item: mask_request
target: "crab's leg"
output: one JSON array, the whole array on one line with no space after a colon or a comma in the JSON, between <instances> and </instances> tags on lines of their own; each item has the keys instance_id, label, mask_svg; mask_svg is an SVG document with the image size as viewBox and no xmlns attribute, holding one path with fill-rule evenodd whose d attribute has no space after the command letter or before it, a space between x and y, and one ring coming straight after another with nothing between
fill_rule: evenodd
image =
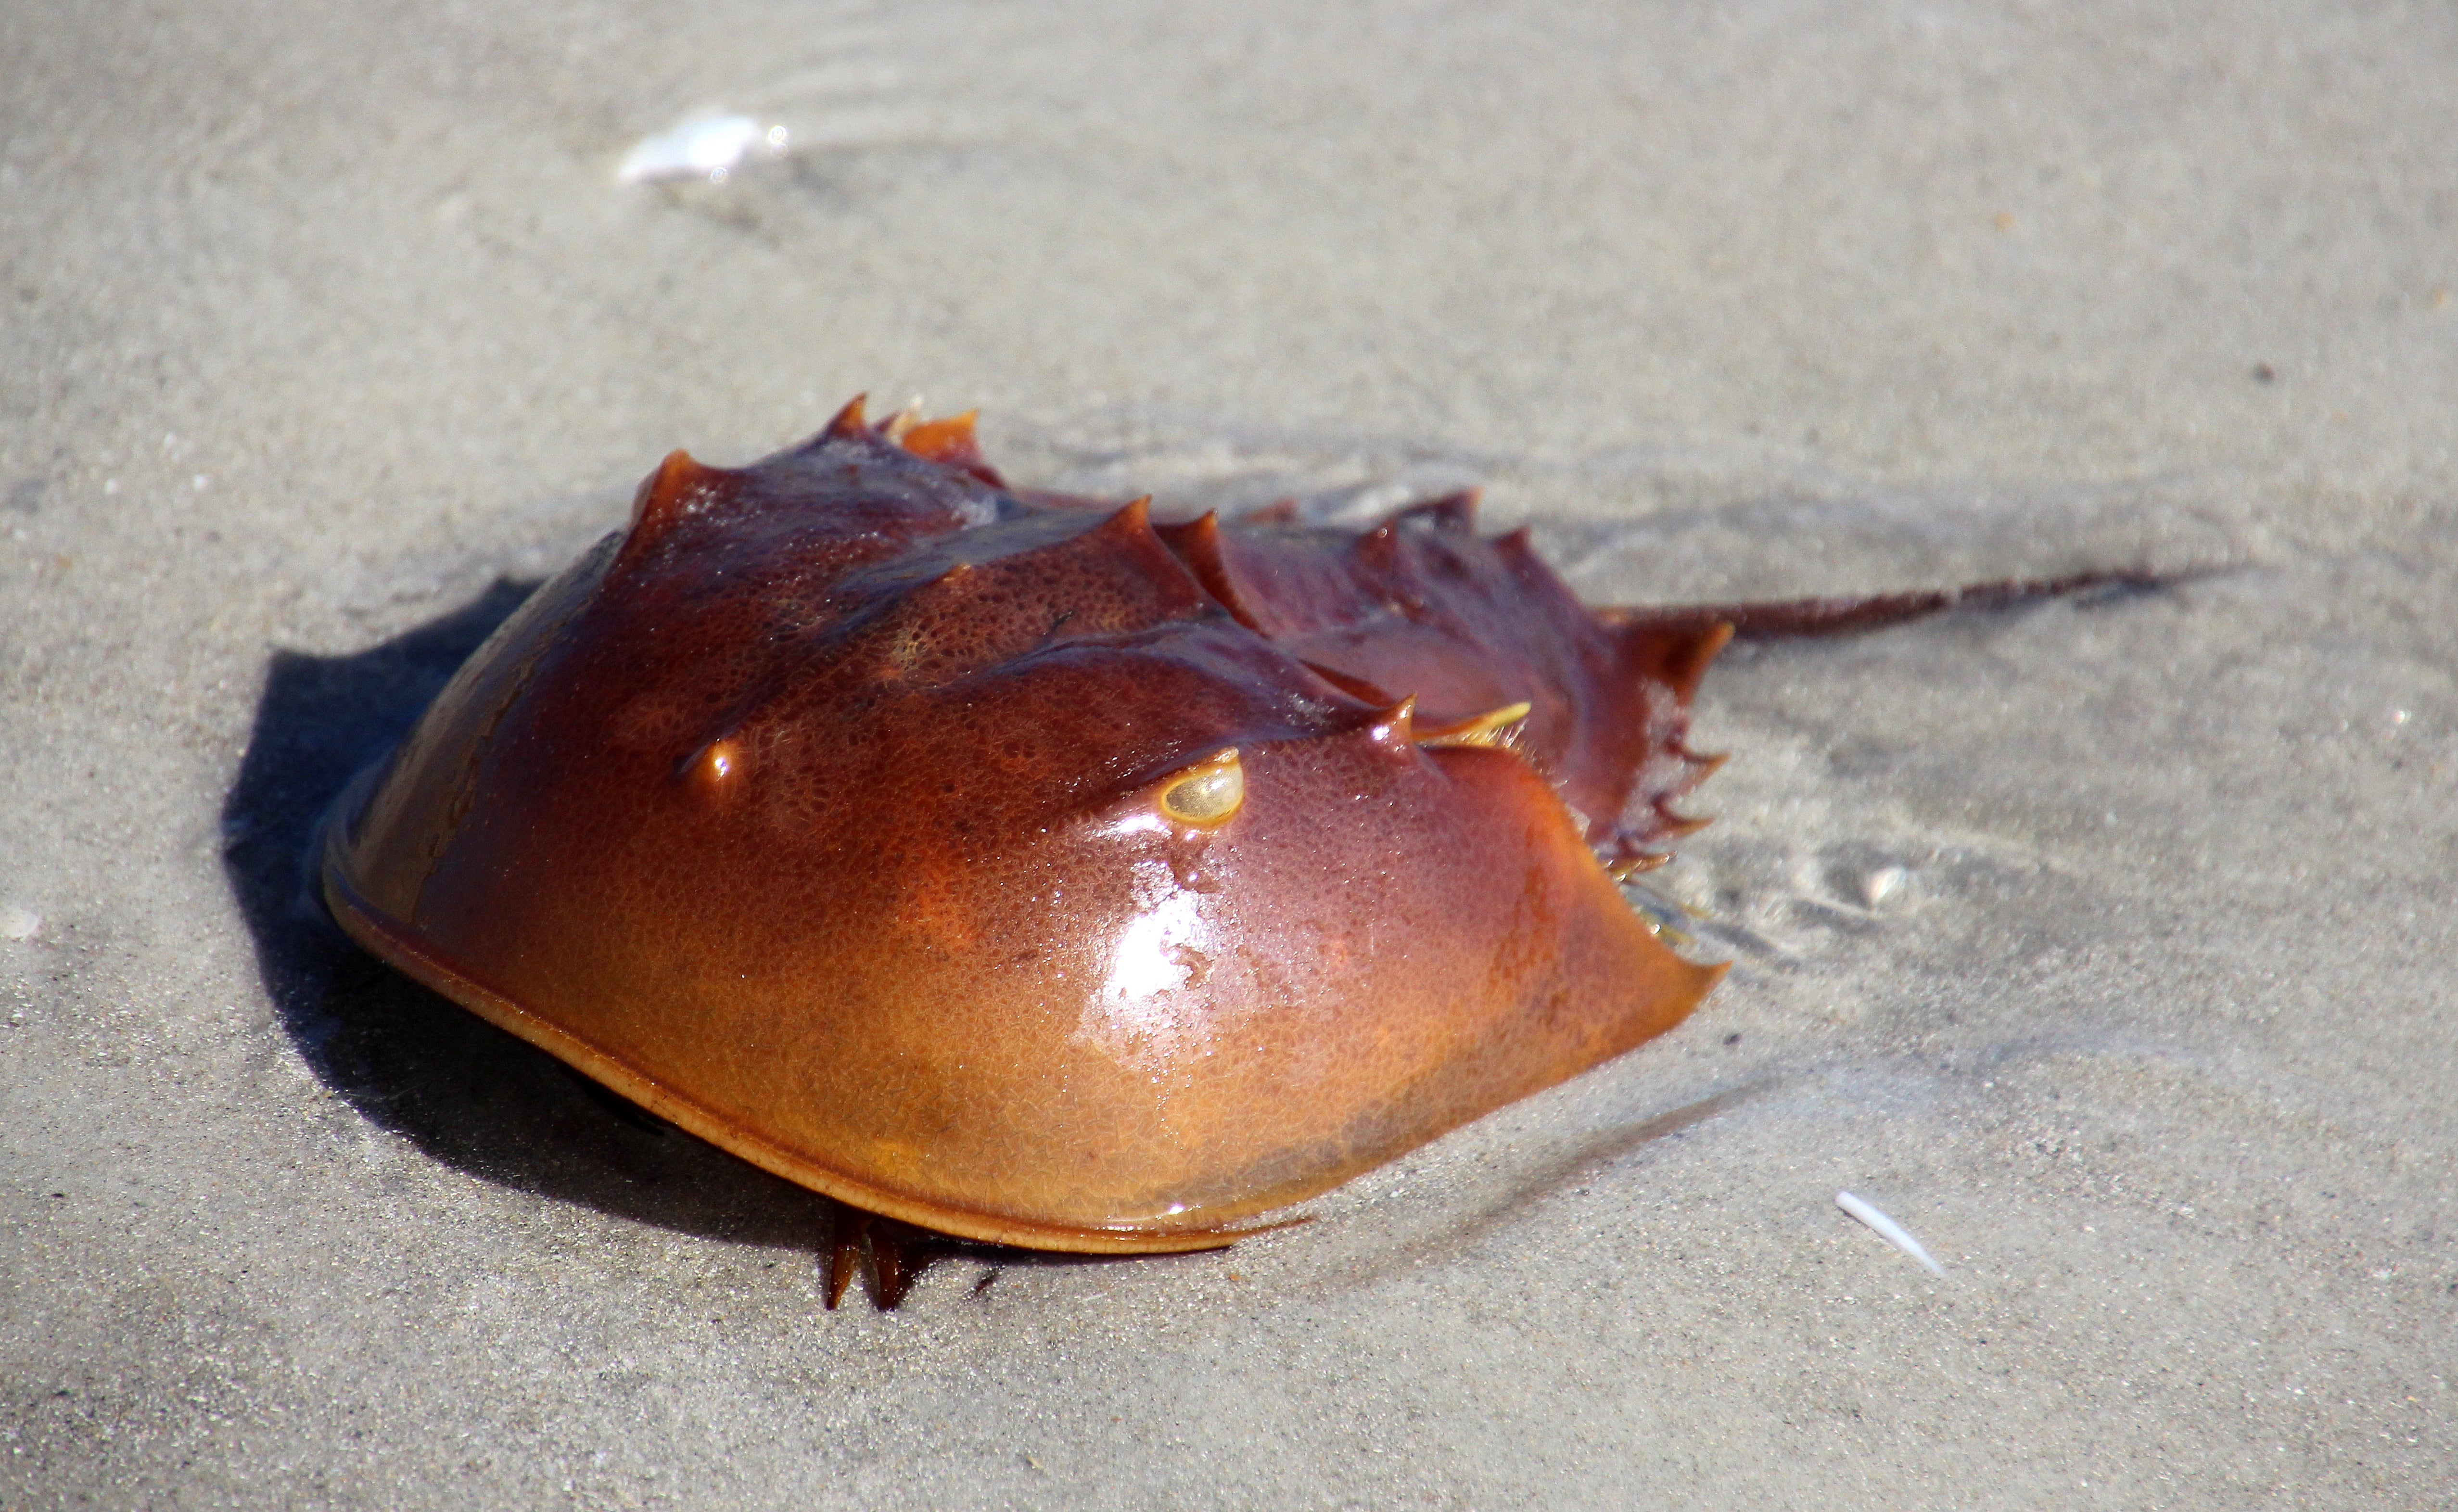
<instances>
[{"instance_id":1,"label":"crab's leg","mask_svg":"<svg viewBox=\"0 0 2458 1512\"><path fill-rule=\"evenodd\" d=\"M895 1310L923 1272L962 1247L955 1241L935 1231L883 1216L872 1226L869 1237L877 1289L876 1299L880 1311Z\"/></svg>"},{"instance_id":2,"label":"crab's leg","mask_svg":"<svg viewBox=\"0 0 2458 1512\"><path fill-rule=\"evenodd\" d=\"M854 1278L859 1266L864 1239L873 1222L871 1214L841 1204L830 1203L834 1209L825 1306L829 1310L835 1310Z\"/></svg>"},{"instance_id":3,"label":"crab's leg","mask_svg":"<svg viewBox=\"0 0 2458 1512\"><path fill-rule=\"evenodd\" d=\"M908 1251L906 1235L894 1232L903 1226L885 1220L875 1227L871 1236L871 1249L874 1270L876 1305L881 1312L895 1310L901 1303L922 1267L914 1262L925 1258Z\"/></svg>"}]
</instances>

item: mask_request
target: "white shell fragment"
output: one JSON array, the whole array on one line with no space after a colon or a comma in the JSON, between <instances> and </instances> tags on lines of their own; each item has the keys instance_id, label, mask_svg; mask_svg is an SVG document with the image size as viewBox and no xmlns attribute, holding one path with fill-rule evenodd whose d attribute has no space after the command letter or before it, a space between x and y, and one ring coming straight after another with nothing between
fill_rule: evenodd
<instances>
[{"instance_id":1,"label":"white shell fragment","mask_svg":"<svg viewBox=\"0 0 2458 1512\"><path fill-rule=\"evenodd\" d=\"M38 912L23 906L0 906L0 939L11 941L23 941L34 938L41 930L43 920Z\"/></svg>"},{"instance_id":2,"label":"white shell fragment","mask_svg":"<svg viewBox=\"0 0 2458 1512\"><path fill-rule=\"evenodd\" d=\"M753 117L738 114L709 114L690 117L664 132L645 137L632 147L617 168L618 181L632 183L680 177L703 177L721 184L757 146L766 157L781 156L788 145L788 131L781 125L763 127Z\"/></svg>"},{"instance_id":3,"label":"white shell fragment","mask_svg":"<svg viewBox=\"0 0 2458 1512\"><path fill-rule=\"evenodd\" d=\"M1904 896L1910 880L1910 872L1901 865L1884 865L1869 871L1862 880L1863 901L1870 910L1877 910Z\"/></svg>"},{"instance_id":4,"label":"white shell fragment","mask_svg":"<svg viewBox=\"0 0 2458 1512\"><path fill-rule=\"evenodd\" d=\"M1909 1232L1883 1211L1848 1191L1838 1191L1835 1199L1837 1206L1849 1215L1864 1224L1935 1275L1945 1277L1945 1270Z\"/></svg>"}]
</instances>

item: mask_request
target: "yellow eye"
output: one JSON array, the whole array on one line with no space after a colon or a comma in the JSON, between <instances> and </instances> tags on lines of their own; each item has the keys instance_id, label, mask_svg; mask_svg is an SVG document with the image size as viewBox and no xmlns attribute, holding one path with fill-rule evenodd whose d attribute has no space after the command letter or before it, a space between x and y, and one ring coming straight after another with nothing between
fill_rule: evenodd
<instances>
[{"instance_id":1,"label":"yellow eye","mask_svg":"<svg viewBox=\"0 0 2458 1512\"><path fill-rule=\"evenodd\" d=\"M1208 829L1224 824L1238 813L1243 802L1245 786L1238 750L1231 747L1186 768L1163 783L1156 803L1163 815L1178 822Z\"/></svg>"}]
</instances>

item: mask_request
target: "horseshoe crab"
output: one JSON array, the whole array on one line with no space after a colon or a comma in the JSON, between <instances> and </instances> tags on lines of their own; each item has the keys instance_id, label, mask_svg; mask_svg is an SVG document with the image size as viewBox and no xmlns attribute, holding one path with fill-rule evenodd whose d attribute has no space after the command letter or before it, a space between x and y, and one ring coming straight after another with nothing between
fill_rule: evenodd
<instances>
[{"instance_id":1,"label":"horseshoe crab","mask_svg":"<svg viewBox=\"0 0 2458 1512\"><path fill-rule=\"evenodd\" d=\"M1410 507L1361 534L1306 528L1287 509L1164 525L1138 500L1122 505L1011 488L981 457L969 421L867 423L858 400L809 443L738 470L671 455L640 487L631 522L534 594L461 670L406 740L344 797L321 852L323 893L346 931L381 959L668 1121L862 1213L965 1239L1056 1251L1155 1253L1222 1247L1292 1206L1485 1113L1594 1067L1678 1024L1719 976L1662 945L1614 885L1698 824L1673 806L1717 764L1685 745L1693 690L1728 636L1858 629L1960 603L2066 591L2108 577L1800 604L1590 611L1531 550L1525 532L1479 536L1467 493ZM906 1229L871 1228L883 1303L902 1291ZM851 1276L865 1219L840 1226L829 1305Z\"/></svg>"}]
</instances>

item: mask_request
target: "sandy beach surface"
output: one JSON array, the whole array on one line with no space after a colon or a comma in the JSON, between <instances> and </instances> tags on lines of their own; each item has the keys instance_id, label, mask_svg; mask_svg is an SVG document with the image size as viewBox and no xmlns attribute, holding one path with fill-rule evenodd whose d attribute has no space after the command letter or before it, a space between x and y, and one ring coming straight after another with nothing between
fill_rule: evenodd
<instances>
[{"instance_id":1,"label":"sandy beach surface","mask_svg":"<svg viewBox=\"0 0 2458 1512\"><path fill-rule=\"evenodd\" d=\"M183 3L0 7L0 1437L6 1506L2431 1508L2458 1502L2458 12L2444 5L1173 5ZM1728 655L1704 690L1699 744L1733 756L1694 805L1718 818L1654 884L1733 972L1685 1027L1311 1204L1317 1221L1209 1255L1110 1263L967 1255L929 1270L902 1313L822 1310L814 1200L690 1139L623 1119L540 1056L351 952L302 892L307 826L525 590L622 518L635 483L671 447L735 464L799 440L854 392L982 411L986 445L1016 479L1194 507L1298 496L1342 519L1469 481L1596 603L1844 591L2108 566L2221 570L2172 588ZM721 181L618 182L627 149L702 112L786 132ZM1894 1215L1945 1265L1938 1280L1836 1208L1846 1188Z\"/></svg>"}]
</instances>

